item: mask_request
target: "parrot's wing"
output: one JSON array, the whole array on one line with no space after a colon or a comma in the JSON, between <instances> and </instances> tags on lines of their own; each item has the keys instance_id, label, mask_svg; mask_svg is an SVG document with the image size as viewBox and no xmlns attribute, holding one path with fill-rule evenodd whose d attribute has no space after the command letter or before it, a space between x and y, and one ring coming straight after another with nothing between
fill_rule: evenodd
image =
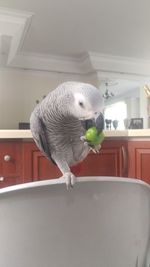
<instances>
[{"instance_id":1,"label":"parrot's wing","mask_svg":"<svg viewBox=\"0 0 150 267\"><path fill-rule=\"evenodd\" d=\"M40 150L44 152L48 158L49 159L55 164L56 164L54 160L52 159L51 154L49 149L49 145L47 139L46 127L44 123L40 117L36 116L36 120L34 117L34 125L33 125L34 131L32 131L32 126L31 128L32 134L33 132L33 137L36 143ZM35 128L34 126L35 125Z\"/></svg>"}]
</instances>

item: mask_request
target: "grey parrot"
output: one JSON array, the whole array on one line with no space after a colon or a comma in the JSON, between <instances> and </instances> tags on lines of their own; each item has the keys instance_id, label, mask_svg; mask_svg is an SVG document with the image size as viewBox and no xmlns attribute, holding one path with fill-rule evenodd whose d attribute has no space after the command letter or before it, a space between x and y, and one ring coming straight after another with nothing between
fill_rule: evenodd
<instances>
[{"instance_id":1,"label":"grey parrot","mask_svg":"<svg viewBox=\"0 0 150 267\"><path fill-rule=\"evenodd\" d=\"M103 98L101 92L95 87L87 83L73 82L65 82L60 85L54 90L49 93L35 108L31 114L30 121L30 128L34 139L38 147L48 159L53 161L58 167L62 173L68 189L75 184L76 177L71 171L70 167L75 165L85 159L91 149L98 151L101 146L91 147L84 137L87 128L95 125L100 132L103 127L103 118L102 114L103 108Z\"/></svg>"}]
</instances>

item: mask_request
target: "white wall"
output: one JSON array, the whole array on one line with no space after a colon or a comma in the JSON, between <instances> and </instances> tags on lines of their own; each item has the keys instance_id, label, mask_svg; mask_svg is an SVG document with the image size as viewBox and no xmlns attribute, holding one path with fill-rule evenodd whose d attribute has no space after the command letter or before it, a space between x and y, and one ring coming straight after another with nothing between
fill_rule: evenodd
<instances>
[{"instance_id":1,"label":"white wall","mask_svg":"<svg viewBox=\"0 0 150 267\"><path fill-rule=\"evenodd\" d=\"M148 122L148 111L147 106L148 102L147 104L148 100L146 94L142 86L140 89L140 117L144 118L144 128L148 128L149 127Z\"/></svg>"},{"instance_id":2,"label":"white wall","mask_svg":"<svg viewBox=\"0 0 150 267\"><path fill-rule=\"evenodd\" d=\"M127 115L128 119L135 118L139 118L140 116L140 98L138 97L132 97L130 98L126 98L125 101L127 105Z\"/></svg>"},{"instance_id":3,"label":"white wall","mask_svg":"<svg viewBox=\"0 0 150 267\"><path fill-rule=\"evenodd\" d=\"M0 69L0 129L18 129L18 122L29 122L30 115L36 104L37 99L41 100L43 96L47 94L50 91L56 88L60 83L71 80L78 81L87 82L99 87L99 81L96 74L88 75L77 75L57 73L43 72L35 72L24 70ZM130 112L131 113L127 115L130 117L136 116L136 115L144 118L144 125L145 129L148 126L147 121L147 99L144 92L143 87L140 91L140 108L138 100L129 100L131 96L128 93L128 105L130 105ZM122 99L120 98L118 98L118 101ZM132 112L131 110L132 106Z\"/></svg>"},{"instance_id":4,"label":"white wall","mask_svg":"<svg viewBox=\"0 0 150 267\"><path fill-rule=\"evenodd\" d=\"M113 98L108 101L106 101L106 105L110 105L120 101L124 101L127 105L127 119L136 118L143 118L144 120L144 128L146 128L148 127L147 120L147 105L145 92L144 91L142 86L142 88L138 87L138 88L133 89L135 90L128 91L124 94Z\"/></svg>"},{"instance_id":5,"label":"white wall","mask_svg":"<svg viewBox=\"0 0 150 267\"><path fill-rule=\"evenodd\" d=\"M71 80L78 81L88 82L97 85L96 77L93 75L89 76L83 75L70 75L58 73L42 72L35 72L19 70L1 69L0 72L0 129L13 129L18 128L18 122L29 122L30 115L36 104L37 99L41 100L43 96L47 94L50 91L56 88L62 82Z\"/></svg>"}]
</instances>

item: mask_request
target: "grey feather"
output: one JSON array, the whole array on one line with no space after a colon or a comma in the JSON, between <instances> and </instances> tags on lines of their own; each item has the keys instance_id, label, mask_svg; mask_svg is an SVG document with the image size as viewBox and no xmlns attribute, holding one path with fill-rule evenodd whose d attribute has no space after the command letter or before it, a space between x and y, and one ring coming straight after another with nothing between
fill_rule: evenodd
<instances>
[{"instance_id":1,"label":"grey feather","mask_svg":"<svg viewBox=\"0 0 150 267\"><path fill-rule=\"evenodd\" d=\"M55 164L55 161L52 159L51 154L49 147L47 135L46 127L42 119L38 114L39 114L38 109L35 109L33 113L32 112L31 121L31 128L35 130L32 130L32 134L35 141L40 150L45 154L45 156Z\"/></svg>"}]
</instances>

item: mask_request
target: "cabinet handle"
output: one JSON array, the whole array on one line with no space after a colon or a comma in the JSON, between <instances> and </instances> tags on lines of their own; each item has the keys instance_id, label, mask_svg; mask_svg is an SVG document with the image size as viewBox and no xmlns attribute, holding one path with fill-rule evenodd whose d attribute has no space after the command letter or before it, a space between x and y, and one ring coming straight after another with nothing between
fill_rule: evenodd
<instances>
[{"instance_id":1,"label":"cabinet handle","mask_svg":"<svg viewBox=\"0 0 150 267\"><path fill-rule=\"evenodd\" d=\"M8 162L12 160L10 159L12 159L10 155L5 155L4 157L4 161Z\"/></svg>"},{"instance_id":2,"label":"cabinet handle","mask_svg":"<svg viewBox=\"0 0 150 267\"><path fill-rule=\"evenodd\" d=\"M127 172L128 165L127 162L128 162L127 157L127 152L125 147L123 145L121 148L122 152L123 160L122 176L126 176Z\"/></svg>"},{"instance_id":3,"label":"cabinet handle","mask_svg":"<svg viewBox=\"0 0 150 267\"><path fill-rule=\"evenodd\" d=\"M3 182L4 181L4 177L2 175L0 178L0 182Z\"/></svg>"}]
</instances>

